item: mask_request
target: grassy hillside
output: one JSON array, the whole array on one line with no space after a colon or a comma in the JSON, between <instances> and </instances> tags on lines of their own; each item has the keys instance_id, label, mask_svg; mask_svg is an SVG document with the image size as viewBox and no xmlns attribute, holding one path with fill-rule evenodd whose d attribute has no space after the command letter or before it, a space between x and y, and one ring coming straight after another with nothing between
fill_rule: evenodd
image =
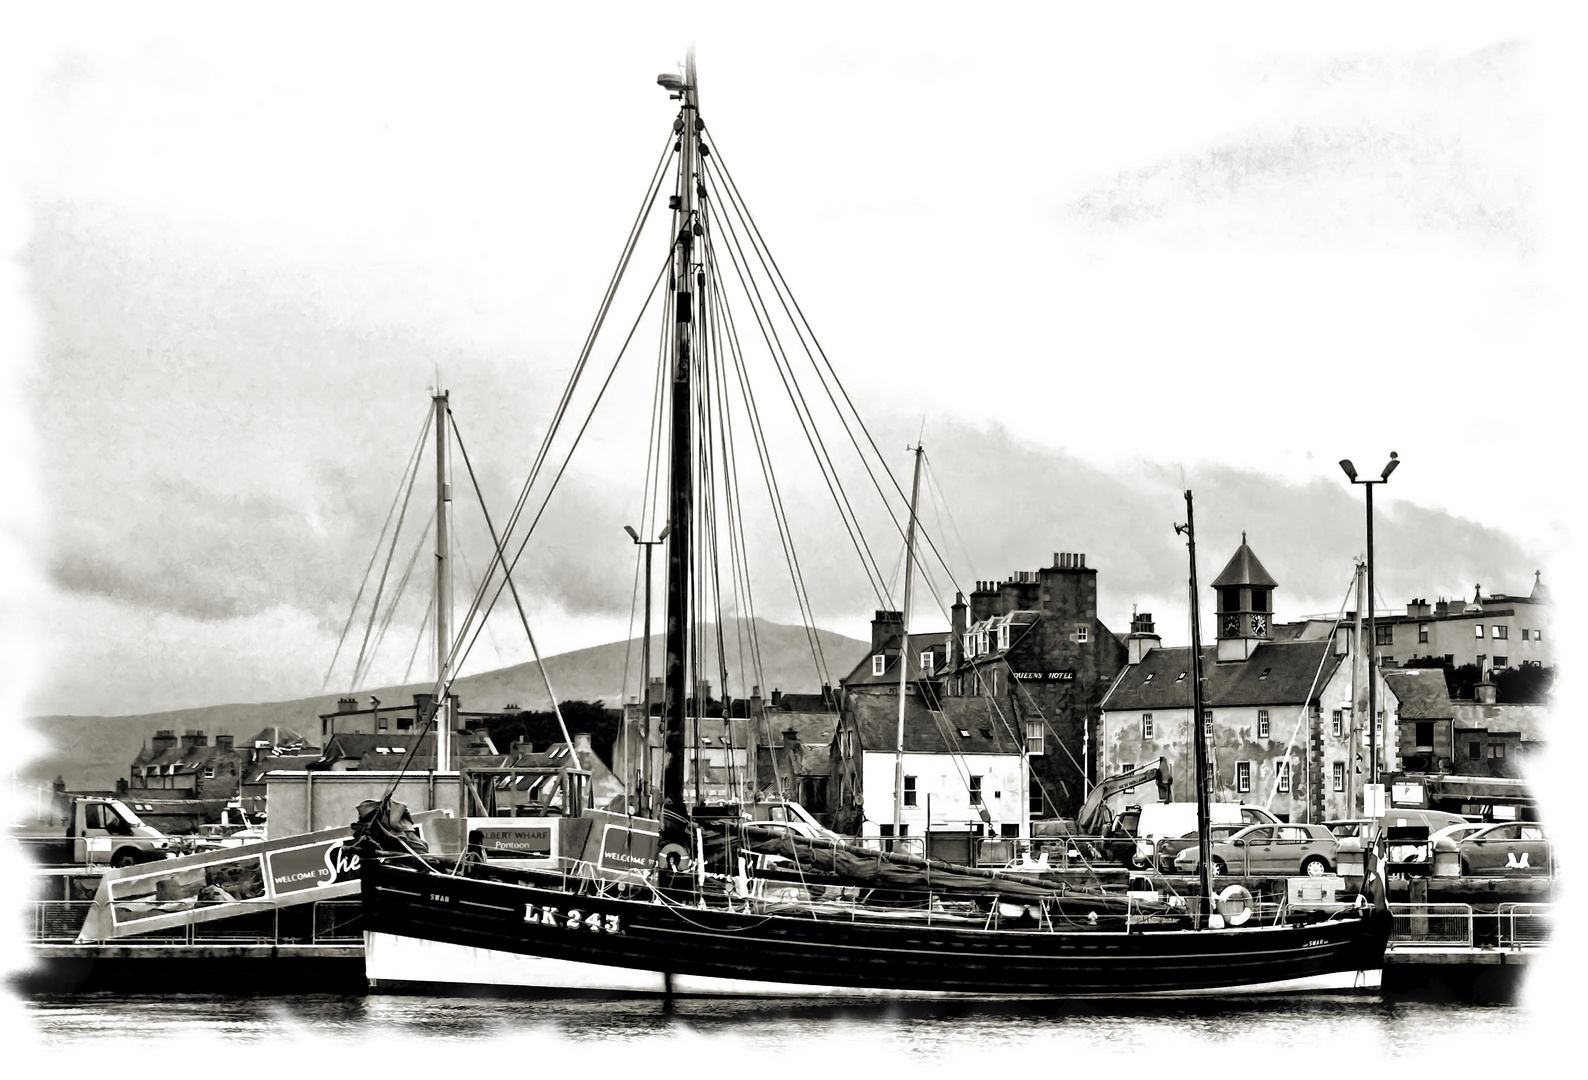
<instances>
[{"instance_id":1,"label":"grassy hillside","mask_svg":"<svg viewBox=\"0 0 1588 1080\"><path fill-rule=\"evenodd\" d=\"M109 789L123 776L142 745L159 729L202 730L211 736L229 732L241 742L266 727L281 725L317 739L319 714L335 711L337 699L349 692L344 686L324 694L281 702L226 704L130 716L39 716L26 721L45 739L46 753L19 770L19 779L48 781L60 774L73 789ZM559 699L599 700L615 705L623 694L626 656L629 666L627 685L630 695L639 692L640 643L613 643L546 657L546 673ZM756 621L764 681L761 691L814 692L821 688L804 628ZM537 665L529 663L458 678L453 686L465 710L496 711L511 703L530 710L550 706ZM866 655L868 643L825 631L816 632L830 677L835 683ZM362 706L372 694L387 704L411 700L412 693L429 691L429 683L357 689ZM741 697L749 689L739 685L738 627L731 627L727 648L730 692ZM653 653L652 673L661 675L662 661L659 648ZM708 673L715 694L721 694L720 676ZM708 647L713 673L717 666L714 640ZM746 682L756 679L746 668Z\"/></svg>"}]
</instances>

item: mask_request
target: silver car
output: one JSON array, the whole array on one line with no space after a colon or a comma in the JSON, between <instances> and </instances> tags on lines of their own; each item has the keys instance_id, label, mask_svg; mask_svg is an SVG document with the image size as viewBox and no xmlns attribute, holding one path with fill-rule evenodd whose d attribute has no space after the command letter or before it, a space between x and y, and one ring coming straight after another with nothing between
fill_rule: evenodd
<instances>
[{"instance_id":1,"label":"silver car","mask_svg":"<svg viewBox=\"0 0 1588 1080\"><path fill-rule=\"evenodd\" d=\"M1321 876L1335 869L1338 839L1325 826L1315 824L1250 825L1212 847L1212 869L1217 874L1232 873L1253 875L1268 874ZM1183 874L1197 871L1200 855L1195 846L1182 850L1175 858L1175 869Z\"/></svg>"}]
</instances>

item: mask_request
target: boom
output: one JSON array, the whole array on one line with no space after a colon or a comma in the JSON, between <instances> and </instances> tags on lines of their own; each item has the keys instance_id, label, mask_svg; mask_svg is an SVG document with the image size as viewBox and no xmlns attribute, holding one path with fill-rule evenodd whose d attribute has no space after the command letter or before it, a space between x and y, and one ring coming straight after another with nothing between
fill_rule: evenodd
<instances>
[{"instance_id":1,"label":"boom","mask_svg":"<svg viewBox=\"0 0 1588 1080\"><path fill-rule=\"evenodd\" d=\"M1172 774L1167 760L1160 757L1157 761L1100 781L1091 791L1077 814L1077 825L1082 834L1098 834L1107 822L1106 800L1113 795L1148 782L1156 783L1160 801L1171 801Z\"/></svg>"}]
</instances>

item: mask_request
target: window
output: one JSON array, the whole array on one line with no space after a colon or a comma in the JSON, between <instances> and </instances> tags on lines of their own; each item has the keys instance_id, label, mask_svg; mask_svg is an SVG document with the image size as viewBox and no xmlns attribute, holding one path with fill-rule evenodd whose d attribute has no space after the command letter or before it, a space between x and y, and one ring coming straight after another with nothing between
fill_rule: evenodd
<instances>
[{"instance_id":1,"label":"window","mask_svg":"<svg viewBox=\"0 0 1588 1080\"><path fill-rule=\"evenodd\" d=\"M1492 637L1496 640L1508 640L1508 632L1509 628L1507 625L1495 624L1492 628Z\"/></svg>"},{"instance_id":2,"label":"window","mask_svg":"<svg viewBox=\"0 0 1588 1080\"><path fill-rule=\"evenodd\" d=\"M1333 791L1342 793L1345 789L1345 766L1344 762L1334 762L1332 768L1332 773Z\"/></svg>"},{"instance_id":3,"label":"window","mask_svg":"<svg viewBox=\"0 0 1588 1080\"><path fill-rule=\"evenodd\" d=\"M1521 631L1521 639L1524 643L1530 640L1530 630L1524 627Z\"/></svg>"},{"instance_id":4,"label":"window","mask_svg":"<svg viewBox=\"0 0 1588 1080\"><path fill-rule=\"evenodd\" d=\"M1376 624L1375 630L1376 636L1376 644L1381 645L1393 644L1393 632L1394 628L1393 624Z\"/></svg>"},{"instance_id":5,"label":"window","mask_svg":"<svg viewBox=\"0 0 1588 1080\"><path fill-rule=\"evenodd\" d=\"M1213 714L1211 710L1204 710L1204 736L1211 737L1213 733Z\"/></svg>"},{"instance_id":6,"label":"window","mask_svg":"<svg viewBox=\"0 0 1588 1080\"><path fill-rule=\"evenodd\" d=\"M1251 762L1247 761L1236 762L1236 785L1237 791L1243 793L1251 791Z\"/></svg>"},{"instance_id":7,"label":"window","mask_svg":"<svg viewBox=\"0 0 1588 1080\"><path fill-rule=\"evenodd\" d=\"M1152 713L1143 713L1141 718L1142 740L1152 740L1154 737L1154 722Z\"/></svg>"},{"instance_id":8,"label":"window","mask_svg":"<svg viewBox=\"0 0 1588 1080\"><path fill-rule=\"evenodd\" d=\"M999 626L997 632L997 648L1003 650L1010 648L1010 628L1008 624L1004 623Z\"/></svg>"},{"instance_id":9,"label":"window","mask_svg":"<svg viewBox=\"0 0 1588 1080\"><path fill-rule=\"evenodd\" d=\"M409 716L399 716L397 720L397 729L400 731L407 730L411 730L413 726L413 718Z\"/></svg>"},{"instance_id":10,"label":"window","mask_svg":"<svg viewBox=\"0 0 1588 1080\"><path fill-rule=\"evenodd\" d=\"M1505 743L1492 743L1489 747L1489 757L1493 759L1505 759Z\"/></svg>"},{"instance_id":11,"label":"window","mask_svg":"<svg viewBox=\"0 0 1588 1080\"><path fill-rule=\"evenodd\" d=\"M1534 630L1534 638L1535 642L1541 642L1543 639L1543 630Z\"/></svg>"},{"instance_id":12,"label":"window","mask_svg":"<svg viewBox=\"0 0 1588 1080\"><path fill-rule=\"evenodd\" d=\"M1443 661L1446 665L1454 666L1454 654L1444 654Z\"/></svg>"},{"instance_id":13,"label":"window","mask_svg":"<svg viewBox=\"0 0 1588 1080\"><path fill-rule=\"evenodd\" d=\"M1291 764L1289 760L1284 760L1276 763L1277 790L1282 793L1290 792L1291 772Z\"/></svg>"},{"instance_id":14,"label":"window","mask_svg":"<svg viewBox=\"0 0 1588 1080\"><path fill-rule=\"evenodd\" d=\"M1421 623L1418 628L1418 642L1424 644L1429 643L1430 626L1426 623Z\"/></svg>"},{"instance_id":15,"label":"window","mask_svg":"<svg viewBox=\"0 0 1588 1080\"><path fill-rule=\"evenodd\" d=\"M886 658L884 654L875 654L872 658L872 674L879 676L885 674L886 664Z\"/></svg>"},{"instance_id":16,"label":"window","mask_svg":"<svg viewBox=\"0 0 1588 1080\"><path fill-rule=\"evenodd\" d=\"M386 731L389 727L389 717L382 715L377 718L377 731Z\"/></svg>"},{"instance_id":17,"label":"window","mask_svg":"<svg viewBox=\"0 0 1588 1080\"><path fill-rule=\"evenodd\" d=\"M1430 721L1419 721L1414 723L1415 739L1415 746L1420 750L1432 751L1434 738L1434 723Z\"/></svg>"},{"instance_id":18,"label":"window","mask_svg":"<svg viewBox=\"0 0 1588 1080\"><path fill-rule=\"evenodd\" d=\"M1218 589L1219 610L1223 612L1236 612L1242 609L1239 587L1222 587Z\"/></svg>"},{"instance_id":19,"label":"window","mask_svg":"<svg viewBox=\"0 0 1588 1080\"><path fill-rule=\"evenodd\" d=\"M1088 643L1088 634L1089 628L1086 626L1079 626L1077 629L1077 635L1076 639L1078 643Z\"/></svg>"},{"instance_id":20,"label":"window","mask_svg":"<svg viewBox=\"0 0 1588 1080\"><path fill-rule=\"evenodd\" d=\"M904 806L912 807L917 806L917 776L906 775L903 779L902 801Z\"/></svg>"},{"instance_id":21,"label":"window","mask_svg":"<svg viewBox=\"0 0 1588 1080\"><path fill-rule=\"evenodd\" d=\"M1029 812L1031 816L1038 817L1046 813L1045 808L1040 791L1033 791L1030 796L1029 803Z\"/></svg>"},{"instance_id":22,"label":"window","mask_svg":"<svg viewBox=\"0 0 1588 1080\"><path fill-rule=\"evenodd\" d=\"M1042 720L1028 720L1025 724L1025 731L1028 756L1039 756L1045 754L1045 732Z\"/></svg>"},{"instance_id":23,"label":"window","mask_svg":"<svg viewBox=\"0 0 1588 1080\"><path fill-rule=\"evenodd\" d=\"M1468 757L1472 760L1479 760L1482 756L1482 744L1479 742L1470 742L1468 745Z\"/></svg>"},{"instance_id":24,"label":"window","mask_svg":"<svg viewBox=\"0 0 1588 1080\"><path fill-rule=\"evenodd\" d=\"M1493 656L1493 666L1496 668L1504 668L1508 666L1508 656L1500 655Z\"/></svg>"},{"instance_id":25,"label":"window","mask_svg":"<svg viewBox=\"0 0 1588 1080\"><path fill-rule=\"evenodd\" d=\"M1270 735L1270 722L1268 710L1258 710L1257 733L1259 738L1268 738Z\"/></svg>"},{"instance_id":26,"label":"window","mask_svg":"<svg viewBox=\"0 0 1588 1080\"><path fill-rule=\"evenodd\" d=\"M969 776L969 791L970 805L975 806L983 806L982 789L982 776L976 775Z\"/></svg>"},{"instance_id":27,"label":"window","mask_svg":"<svg viewBox=\"0 0 1588 1080\"><path fill-rule=\"evenodd\" d=\"M1123 763L1120 770L1122 774L1127 774L1133 771L1135 767L1133 763ZM1123 792L1127 794L1134 792L1135 788L1131 787L1123 789Z\"/></svg>"},{"instance_id":28,"label":"window","mask_svg":"<svg viewBox=\"0 0 1588 1080\"><path fill-rule=\"evenodd\" d=\"M1262 589L1253 589L1251 592L1251 610L1254 612L1268 612L1268 593Z\"/></svg>"},{"instance_id":29,"label":"window","mask_svg":"<svg viewBox=\"0 0 1588 1080\"><path fill-rule=\"evenodd\" d=\"M215 767L212 765L208 765L204 771L204 779L215 779Z\"/></svg>"},{"instance_id":30,"label":"window","mask_svg":"<svg viewBox=\"0 0 1588 1080\"><path fill-rule=\"evenodd\" d=\"M934 671L934 654L930 651L925 651L920 654L920 667L923 673L930 674Z\"/></svg>"},{"instance_id":31,"label":"window","mask_svg":"<svg viewBox=\"0 0 1588 1080\"><path fill-rule=\"evenodd\" d=\"M999 828L999 835L1003 838L1019 838L1019 824L1001 824Z\"/></svg>"},{"instance_id":32,"label":"window","mask_svg":"<svg viewBox=\"0 0 1588 1080\"><path fill-rule=\"evenodd\" d=\"M1475 638L1480 639L1484 638L1485 634L1484 624L1475 624Z\"/></svg>"},{"instance_id":33,"label":"window","mask_svg":"<svg viewBox=\"0 0 1588 1080\"><path fill-rule=\"evenodd\" d=\"M1343 733L1343 710L1337 709L1332 711L1332 735L1335 737L1341 737Z\"/></svg>"}]
</instances>

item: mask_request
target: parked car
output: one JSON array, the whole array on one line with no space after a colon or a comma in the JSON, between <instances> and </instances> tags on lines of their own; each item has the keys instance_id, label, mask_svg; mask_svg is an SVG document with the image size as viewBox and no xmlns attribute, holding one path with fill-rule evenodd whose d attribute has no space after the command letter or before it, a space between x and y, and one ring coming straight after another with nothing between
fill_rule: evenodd
<instances>
[{"instance_id":1,"label":"parked car","mask_svg":"<svg viewBox=\"0 0 1588 1080\"><path fill-rule=\"evenodd\" d=\"M1250 874L1300 874L1318 876L1331 872L1336 864L1337 839L1326 827L1316 824L1284 824L1280 825L1254 825L1241 830L1212 848L1212 862L1214 873L1221 874L1232 871ZM1198 848L1194 845L1181 851L1175 858L1175 869L1183 874L1197 871L1200 858Z\"/></svg>"},{"instance_id":2,"label":"parked car","mask_svg":"<svg viewBox=\"0 0 1588 1080\"><path fill-rule=\"evenodd\" d=\"M1179 837L1160 841L1157 846L1160 872L1168 873L1175 871L1175 860L1177 855L1188 847L1196 848L1198 844L1198 833L1194 830ZM1209 830L1215 844L1225 841L1248 826L1244 824L1232 824L1227 823L1212 825Z\"/></svg>"},{"instance_id":3,"label":"parked car","mask_svg":"<svg viewBox=\"0 0 1588 1080\"><path fill-rule=\"evenodd\" d=\"M1460 824L1450 825L1430 834L1430 841L1436 845L1440 839L1449 839L1454 842L1462 840L1476 832L1489 827L1489 823L1478 823L1466 822Z\"/></svg>"},{"instance_id":4,"label":"parked car","mask_svg":"<svg viewBox=\"0 0 1588 1080\"><path fill-rule=\"evenodd\" d=\"M1537 822L1510 822L1486 826L1462 838L1443 837L1435 843L1435 872L1440 872L1454 861L1461 875L1485 877L1551 875L1554 869L1553 851L1542 824Z\"/></svg>"}]
</instances>

